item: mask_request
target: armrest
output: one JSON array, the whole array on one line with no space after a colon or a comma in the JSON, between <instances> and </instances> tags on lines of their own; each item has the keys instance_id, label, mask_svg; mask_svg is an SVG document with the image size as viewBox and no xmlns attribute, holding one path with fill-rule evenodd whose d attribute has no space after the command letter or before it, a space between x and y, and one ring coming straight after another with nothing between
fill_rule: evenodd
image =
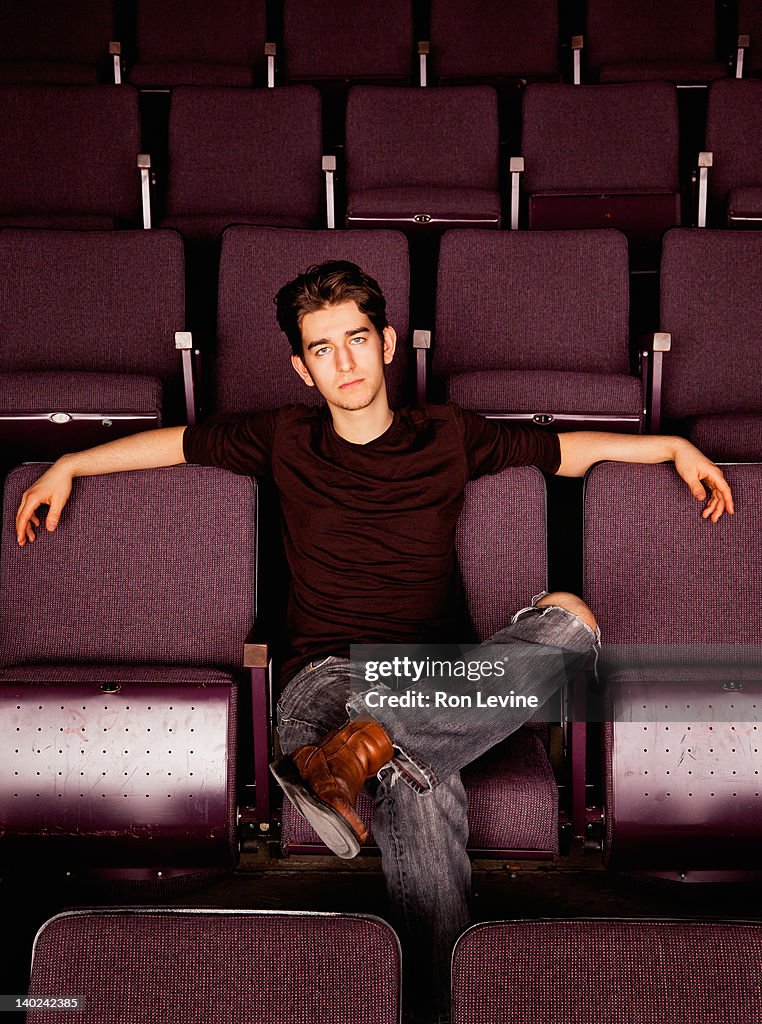
<instances>
[{"instance_id":1,"label":"armrest","mask_svg":"<svg viewBox=\"0 0 762 1024\"><path fill-rule=\"evenodd\" d=\"M657 332L645 336L641 339L640 350L641 376L646 407L647 423L647 432L654 434L659 433L661 428L663 354L671 350L671 334L664 332Z\"/></svg>"},{"instance_id":2,"label":"armrest","mask_svg":"<svg viewBox=\"0 0 762 1024\"><path fill-rule=\"evenodd\" d=\"M267 88L275 88L275 62L277 54L277 44L273 42L266 42L264 46L264 53L266 58L267 68Z\"/></svg>"},{"instance_id":3,"label":"armrest","mask_svg":"<svg viewBox=\"0 0 762 1024\"><path fill-rule=\"evenodd\" d=\"M421 87L426 87L428 83L427 80L427 68L428 56L430 52L430 42L426 40L419 41L417 49L419 57L419 83Z\"/></svg>"},{"instance_id":4,"label":"armrest","mask_svg":"<svg viewBox=\"0 0 762 1024\"><path fill-rule=\"evenodd\" d=\"M509 169L511 182L510 183L511 204L510 219L510 229L517 230L519 226L520 175L524 172L524 159L522 156L510 157Z\"/></svg>"},{"instance_id":5,"label":"armrest","mask_svg":"<svg viewBox=\"0 0 762 1024\"><path fill-rule=\"evenodd\" d=\"M140 175L143 222L144 229L151 229L151 224L150 176L151 162L151 158L149 154L138 154L137 163Z\"/></svg>"},{"instance_id":6,"label":"armrest","mask_svg":"<svg viewBox=\"0 0 762 1024\"><path fill-rule=\"evenodd\" d=\"M326 199L326 225L328 229L335 229L335 186L334 182L337 165L337 159L335 155L322 155L322 167L325 177Z\"/></svg>"},{"instance_id":7,"label":"armrest","mask_svg":"<svg viewBox=\"0 0 762 1024\"><path fill-rule=\"evenodd\" d=\"M709 169L713 164L713 154L710 152L700 152L698 158L698 175L699 185L698 200L697 227L706 227L707 208L708 196L708 179Z\"/></svg>"},{"instance_id":8,"label":"armrest","mask_svg":"<svg viewBox=\"0 0 762 1024\"><path fill-rule=\"evenodd\" d=\"M416 356L416 400L419 405L426 401L427 385L427 352L431 346L431 330L415 330L413 334L413 346Z\"/></svg>"},{"instance_id":9,"label":"armrest","mask_svg":"<svg viewBox=\"0 0 762 1024\"><path fill-rule=\"evenodd\" d=\"M120 41L113 40L109 42L109 54L112 58L113 64L114 84L122 84L121 47Z\"/></svg>"},{"instance_id":10,"label":"armrest","mask_svg":"<svg viewBox=\"0 0 762 1024\"><path fill-rule=\"evenodd\" d=\"M736 66L735 77L739 79L743 77L743 69L745 54L745 50L749 48L750 44L750 36L747 34L740 34L737 39Z\"/></svg>"},{"instance_id":11,"label":"armrest","mask_svg":"<svg viewBox=\"0 0 762 1024\"><path fill-rule=\"evenodd\" d=\"M584 35L576 35L571 37L571 46L573 58L573 85L581 85L581 54L584 47Z\"/></svg>"}]
</instances>

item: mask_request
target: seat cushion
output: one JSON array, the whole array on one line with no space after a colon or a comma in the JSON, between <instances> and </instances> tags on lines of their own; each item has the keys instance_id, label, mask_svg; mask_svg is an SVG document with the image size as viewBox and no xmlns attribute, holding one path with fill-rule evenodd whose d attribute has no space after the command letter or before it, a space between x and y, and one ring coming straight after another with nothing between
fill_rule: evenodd
<instances>
[{"instance_id":1,"label":"seat cushion","mask_svg":"<svg viewBox=\"0 0 762 1024\"><path fill-rule=\"evenodd\" d=\"M171 228L179 232L186 241L208 241L217 240L227 226L242 224L259 226L308 228L319 226L308 222L303 218L274 215L263 212L250 214L232 212L228 214L202 215L176 215L165 218L161 224L161 228Z\"/></svg>"},{"instance_id":2,"label":"seat cushion","mask_svg":"<svg viewBox=\"0 0 762 1024\"><path fill-rule=\"evenodd\" d=\"M711 459L721 461L762 462L762 414L740 413L735 415L698 416L693 420L688 438Z\"/></svg>"},{"instance_id":3,"label":"seat cushion","mask_svg":"<svg viewBox=\"0 0 762 1024\"><path fill-rule=\"evenodd\" d=\"M0 62L0 84L97 84L97 71L94 65L48 61L4 61Z\"/></svg>"},{"instance_id":4,"label":"seat cushion","mask_svg":"<svg viewBox=\"0 0 762 1024\"><path fill-rule=\"evenodd\" d=\"M129 71L129 80L131 84L141 87L167 88L180 85L233 86L251 86L255 84L253 71L250 67L231 65L196 63L150 63L136 65Z\"/></svg>"},{"instance_id":5,"label":"seat cushion","mask_svg":"<svg viewBox=\"0 0 762 1024\"><path fill-rule=\"evenodd\" d=\"M721 63L694 61L628 61L605 64L601 67L599 77L601 83L612 82L627 82L661 80L672 82L708 83L716 79L727 77L727 68Z\"/></svg>"},{"instance_id":6,"label":"seat cushion","mask_svg":"<svg viewBox=\"0 0 762 1024\"><path fill-rule=\"evenodd\" d=\"M127 683L164 684L170 685L219 683L231 684L235 681L233 675L221 669L209 668L131 664L79 663L15 665L0 667L0 683L39 684L50 686L73 684Z\"/></svg>"},{"instance_id":7,"label":"seat cushion","mask_svg":"<svg viewBox=\"0 0 762 1024\"><path fill-rule=\"evenodd\" d=\"M470 832L469 849L479 850L539 852L550 859L558 855L558 790L541 736L537 730L520 730L503 743L463 770L462 777L469 804L468 818ZM320 839L288 800L284 800L282 820L282 845L284 850L300 845L320 845ZM371 828L374 801L362 792L357 803L357 813L370 832L364 848L373 847L374 843Z\"/></svg>"},{"instance_id":8,"label":"seat cushion","mask_svg":"<svg viewBox=\"0 0 762 1024\"><path fill-rule=\"evenodd\" d=\"M755 218L762 221L762 187L745 187L733 189L728 193L728 219L739 218Z\"/></svg>"},{"instance_id":9,"label":"seat cushion","mask_svg":"<svg viewBox=\"0 0 762 1024\"><path fill-rule=\"evenodd\" d=\"M114 413L141 412L160 416L162 404L162 384L157 378L143 375L41 371L41 372L0 373L0 414L11 412L57 412Z\"/></svg>"},{"instance_id":10,"label":"seat cushion","mask_svg":"<svg viewBox=\"0 0 762 1024\"><path fill-rule=\"evenodd\" d=\"M351 193L348 198L347 213L348 219L410 220L417 215L427 215L436 220L499 223L501 210L499 192L483 189L449 188L417 186L416 187L382 188L359 190Z\"/></svg>"},{"instance_id":11,"label":"seat cushion","mask_svg":"<svg viewBox=\"0 0 762 1024\"><path fill-rule=\"evenodd\" d=\"M63 230L113 230L117 225L116 218L107 215L89 214L61 214L57 213L39 214L19 213L3 213L0 217L0 227L35 228Z\"/></svg>"},{"instance_id":12,"label":"seat cushion","mask_svg":"<svg viewBox=\"0 0 762 1024\"><path fill-rule=\"evenodd\" d=\"M642 388L639 379L623 374L597 374L580 372L488 370L456 374L449 377L447 385L448 398L469 409L480 412L516 412L539 413L545 412L575 414L591 413L636 416L642 415Z\"/></svg>"}]
</instances>

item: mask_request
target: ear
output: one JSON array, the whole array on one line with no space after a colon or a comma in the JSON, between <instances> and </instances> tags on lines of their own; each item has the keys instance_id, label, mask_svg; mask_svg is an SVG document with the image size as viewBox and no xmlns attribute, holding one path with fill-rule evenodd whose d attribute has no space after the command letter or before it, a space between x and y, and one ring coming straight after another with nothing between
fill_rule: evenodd
<instances>
[{"instance_id":1,"label":"ear","mask_svg":"<svg viewBox=\"0 0 762 1024\"><path fill-rule=\"evenodd\" d=\"M384 363L388 365L392 362L396 350L397 336L396 332L393 327L389 326L384 328L382 336L382 350Z\"/></svg>"},{"instance_id":2,"label":"ear","mask_svg":"<svg viewBox=\"0 0 762 1024\"><path fill-rule=\"evenodd\" d=\"M292 354L291 359L291 363L294 369L306 385L313 388L315 386L314 382L301 357Z\"/></svg>"}]
</instances>

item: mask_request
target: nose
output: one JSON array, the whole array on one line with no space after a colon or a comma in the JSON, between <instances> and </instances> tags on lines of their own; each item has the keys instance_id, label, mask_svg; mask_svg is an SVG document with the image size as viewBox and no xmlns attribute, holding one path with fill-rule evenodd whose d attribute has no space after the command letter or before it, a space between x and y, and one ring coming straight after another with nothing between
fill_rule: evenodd
<instances>
[{"instance_id":1,"label":"nose","mask_svg":"<svg viewBox=\"0 0 762 1024\"><path fill-rule=\"evenodd\" d=\"M355 364L351 347L347 345L339 346L337 357L337 367L342 372L347 372L353 369Z\"/></svg>"}]
</instances>

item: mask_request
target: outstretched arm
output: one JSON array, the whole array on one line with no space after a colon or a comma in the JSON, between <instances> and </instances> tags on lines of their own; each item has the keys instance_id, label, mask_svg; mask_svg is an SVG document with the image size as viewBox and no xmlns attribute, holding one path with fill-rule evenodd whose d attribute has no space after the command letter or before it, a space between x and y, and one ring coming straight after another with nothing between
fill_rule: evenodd
<instances>
[{"instance_id":1,"label":"outstretched arm","mask_svg":"<svg viewBox=\"0 0 762 1024\"><path fill-rule=\"evenodd\" d=\"M35 539L34 527L40 527L36 511L42 505L50 505L46 521L48 531L54 530L58 524L62 510L70 495L73 478L80 476L90 476L132 470L156 468L185 463L182 440L185 427L169 427L140 433L113 441L87 450L62 456L23 494L16 518L17 541L20 546Z\"/></svg>"},{"instance_id":2,"label":"outstretched arm","mask_svg":"<svg viewBox=\"0 0 762 1024\"><path fill-rule=\"evenodd\" d=\"M560 433L561 463L557 473L562 476L581 477L596 461L612 461L654 464L667 461L674 461L677 472L688 485L698 501L706 499L708 489L712 495L701 515L716 522L726 509L731 516L734 511L732 493L721 470L688 441L677 436L634 435L588 431Z\"/></svg>"}]
</instances>

